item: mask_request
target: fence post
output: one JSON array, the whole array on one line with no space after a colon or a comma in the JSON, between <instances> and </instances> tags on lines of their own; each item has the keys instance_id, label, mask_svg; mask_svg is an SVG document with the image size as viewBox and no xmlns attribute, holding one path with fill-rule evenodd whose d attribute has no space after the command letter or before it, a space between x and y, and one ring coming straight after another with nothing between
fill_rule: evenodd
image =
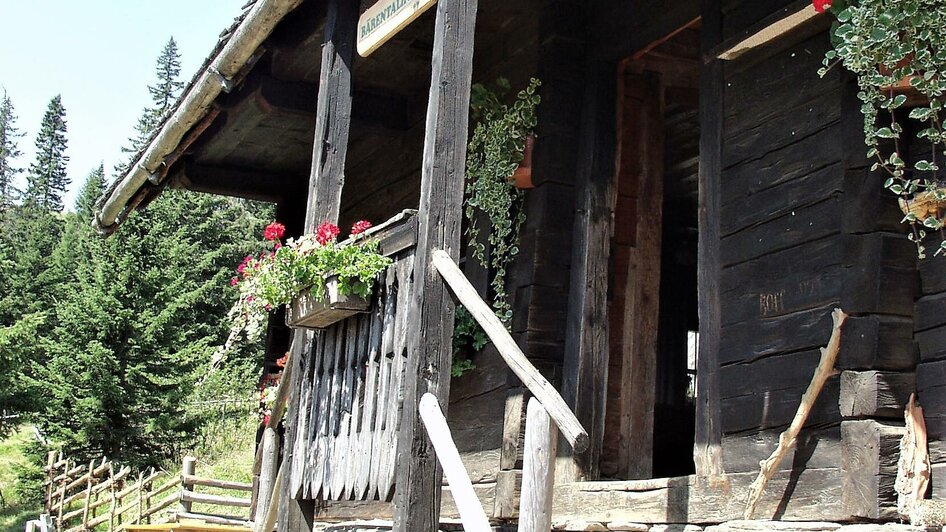
<instances>
[{"instance_id":1,"label":"fence post","mask_svg":"<svg viewBox=\"0 0 946 532\"><path fill-rule=\"evenodd\" d=\"M47 514L52 506L52 497L54 492L53 485L54 485L53 480L56 475L55 467L56 459L56 451L49 451L47 455L47 477L46 496L44 502L44 509Z\"/></svg>"},{"instance_id":2,"label":"fence post","mask_svg":"<svg viewBox=\"0 0 946 532\"><path fill-rule=\"evenodd\" d=\"M65 469L59 490L59 501L56 525L62 527L62 518L66 487L68 484L69 478L67 474L71 469L71 462L67 461L65 465Z\"/></svg>"},{"instance_id":3,"label":"fence post","mask_svg":"<svg viewBox=\"0 0 946 532\"><path fill-rule=\"evenodd\" d=\"M151 491L153 484L152 478L155 471L153 467L152 467L148 476L148 481L142 488L144 491L144 499L143 504L144 512L151 508ZM145 518L147 524L151 524L151 516L149 513Z\"/></svg>"},{"instance_id":4,"label":"fence post","mask_svg":"<svg viewBox=\"0 0 946 532\"><path fill-rule=\"evenodd\" d=\"M183 495L184 491L192 489L192 485L188 482L187 478L195 476L196 472L196 457L188 456L183 459L182 476L182 486L181 495L182 497L179 506L179 512L184 513L190 513L192 508L192 503L183 499Z\"/></svg>"},{"instance_id":5,"label":"fence post","mask_svg":"<svg viewBox=\"0 0 946 532\"><path fill-rule=\"evenodd\" d=\"M546 410L536 398L531 398L528 404L524 446L522 487L520 497L519 532L528 532L551 529L551 517L555 462L558 438L558 430Z\"/></svg>"},{"instance_id":6,"label":"fence post","mask_svg":"<svg viewBox=\"0 0 946 532\"><path fill-rule=\"evenodd\" d=\"M267 426L264 432L262 442L262 453L258 492L255 511L254 515L257 520L265 519L273 493L275 477L277 473L277 465L279 442L275 427Z\"/></svg>"},{"instance_id":7,"label":"fence post","mask_svg":"<svg viewBox=\"0 0 946 532\"><path fill-rule=\"evenodd\" d=\"M88 522L89 512L89 508L91 500L93 482L95 467L95 461L91 460L89 465L88 476L87 480L82 517L82 527L85 528Z\"/></svg>"},{"instance_id":8,"label":"fence post","mask_svg":"<svg viewBox=\"0 0 946 532\"><path fill-rule=\"evenodd\" d=\"M144 506L143 496L144 484L144 473L139 473L138 482L137 481L138 491L138 495L137 514L135 520L135 524L141 524L142 515Z\"/></svg>"}]
</instances>

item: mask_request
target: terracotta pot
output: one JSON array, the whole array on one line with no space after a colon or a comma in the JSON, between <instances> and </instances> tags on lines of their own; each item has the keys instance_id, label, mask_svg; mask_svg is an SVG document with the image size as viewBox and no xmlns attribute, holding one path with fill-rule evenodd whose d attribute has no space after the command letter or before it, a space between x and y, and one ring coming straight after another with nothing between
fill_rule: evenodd
<instances>
[{"instance_id":1,"label":"terracotta pot","mask_svg":"<svg viewBox=\"0 0 946 532\"><path fill-rule=\"evenodd\" d=\"M534 147L535 139L534 135L530 135L526 138L526 142L523 154L523 159L513 174L511 179L517 189L531 189L535 187L532 181L532 155Z\"/></svg>"},{"instance_id":2,"label":"terracotta pot","mask_svg":"<svg viewBox=\"0 0 946 532\"><path fill-rule=\"evenodd\" d=\"M886 92L891 92L896 95L902 94L907 96L907 102L901 107L908 108L929 105L929 99L918 91L912 84L912 80L916 75L907 75L894 84L882 88ZM912 54L897 63L896 68L901 68L909 64L914 59ZM878 70L881 74L887 76L891 74L891 70L883 65L879 65Z\"/></svg>"}]
</instances>

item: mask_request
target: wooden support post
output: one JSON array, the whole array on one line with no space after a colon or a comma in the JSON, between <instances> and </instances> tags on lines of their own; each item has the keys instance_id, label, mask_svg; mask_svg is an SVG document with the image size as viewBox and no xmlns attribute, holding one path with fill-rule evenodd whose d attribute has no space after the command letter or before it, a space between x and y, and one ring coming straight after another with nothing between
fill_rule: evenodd
<instances>
[{"instance_id":1,"label":"wooden support post","mask_svg":"<svg viewBox=\"0 0 946 532\"><path fill-rule=\"evenodd\" d=\"M553 488L555 472L555 464L558 436L558 430L545 409L539 401L532 397L528 404L524 447L522 488L520 498L519 522L518 531L524 532L551 530Z\"/></svg>"},{"instance_id":2,"label":"wooden support post","mask_svg":"<svg viewBox=\"0 0 946 532\"><path fill-rule=\"evenodd\" d=\"M472 82L474 35L478 0L440 0L437 7L432 58L432 72L423 159L418 233L408 327L408 357L406 362L403 407L398 435L398 456L395 501L394 532L431 532L437 529L440 509L442 472L418 416L419 398L429 391L443 404L448 401L452 355L452 338L455 307L445 284L430 264L431 252L435 249L445 250L455 262L459 255L470 93Z\"/></svg>"},{"instance_id":3,"label":"wooden support post","mask_svg":"<svg viewBox=\"0 0 946 532\"><path fill-rule=\"evenodd\" d=\"M426 392L420 401L419 413L436 452L437 456L447 478L450 489L463 524L464 530L472 532L490 532L490 526L482 505L475 493L467 471L462 461L439 403L435 396Z\"/></svg>"},{"instance_id":4,"label":"wooden support post","mask_svg":"<svg viewBox=\"0 0 946 532\"><path fill-rule=\"evenodd\" d=\"M579 455L574 453L571 460L563 464L559 477L566 481L591 480L598 478L599 461L603 440L608 370L608 262L610 246L615 140L615 77L617 69L613 64L592 63L588 66L589 74L582 106L581 142L578 148L578 183L567 314L562 390L567 402L589 434L589 452Z\"/></svg>"},{"instance_id":5,"label":"wooden support post","mask_svg":"<svg viewBox=\"0 0 946 532\"><path fill-rule=\"evenodd\" d=\"M192 477L196 475L196 457L186 456L183 461L181 485L182 483L182 493L192 489L192 485L188 484L187 477ZM182 496L179 506L179 511L182 512L190 513L192 509L192 503L183 499Z\"/></svg>"},{"instance_id":6,"label":"wooden support post","mask_svg":"<svg viewBox=\"0 0 946 532\"><path fill-rule=\"evenodd\" d=\"M49 513L53 503L52 499L54 492L54 484L53 480L56 475L56 470L55 466L56 462L56 451L49 451L47 455L47 464L46 468L47 474L47 481L46 492L44 502L44 509L46 513Z\"/></svg>"},{"instance_id":7,"label":"wooden support post","mask_svg":"<svg viewBox=\"0 0 946 532\"><path fill-rule=\"evenodd\" d=\"M115 477L113 466L109 463L109 482L110 486L109 490L110 500L109 512L108 531L111 532L114 528L115 513L117 508L116 491L117 493L117 481Z\"/></svg>"},{"instance_id":8,"label":"wooden support post","mask_svg":"<svg viewBox=\"0 0 946 532\"><path fill-rule=\"evenodd\" d=\"M306 232L312 232L323 221L336 222L339 214L350 128L352 104L352 63L359 8L358 3L347 0L329 0L327 10L325 32L322 49L321 68L310 180L310 188L305 228Z\"/></svg>"},{"instance_id":9,"label":"wooden support post","mask_svg":"<svg viewBox=\"0 0 946 532\"><path fill-rule=\"evenodd\" d=\"M144 517L146 520L146 524L151 524L151 514L149 511L151 507L151 496L152 480L154 476L154 468L152 468L151 473L141 488L143 492L143 498L140 497L140 504L139 508L144 512Z\"/></svg>"},{"instance_id":10,"label":"wooden support post","mask_svg":"<svg viewBox=\"0 0 946 532\"><path fill-rule=\"evenodd\" d=\"M713 59L702 68L700 79L699 113L700 117L698 240L698 288L699 342L697 363L694 461L696 476L720 478L724 475L721 443L722 439L718 358L720 342L720 289L719 284L721 269L720 242L720 184L722 161L723 96L724 85L723 66L719 60ZM705 53L722 41L722 9L720 0L702 0L701 50Z\"/></svg>"},{"instance_id":11,"label":"wooden support post","mask_svg":"<svg viewBox=\"0 0 946 532\"><path fill-rule=\"evenodd\" d=\"M259 519L265 517L269 507L273 494L278 467L277 461L279 444L278 439L278 435L274 427L267 426L264 431L262 441L262 453L259 486L256 503L255 516Z\"/></svg>"}]
</instances>

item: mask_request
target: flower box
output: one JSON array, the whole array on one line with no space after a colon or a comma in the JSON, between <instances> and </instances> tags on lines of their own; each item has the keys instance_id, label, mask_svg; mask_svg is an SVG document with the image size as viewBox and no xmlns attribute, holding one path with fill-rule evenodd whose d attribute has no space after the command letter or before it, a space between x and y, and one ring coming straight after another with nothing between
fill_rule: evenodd
<instances>
[{"instance_id":1,"label":"flower box","mask_svg":"<svg viewBox=\"0 0 946 532\"><path fill-rule=\"evenodd\" d=\"M370 311L370 302L366 299L353 294L345 295L339 293L337 277L333 276L326 279L325 296L323 301L316 300L308 291L303 292L287 308L286 322L289 327L304 328L322 329L356 314Z\"/></svg>"}]
</instances>

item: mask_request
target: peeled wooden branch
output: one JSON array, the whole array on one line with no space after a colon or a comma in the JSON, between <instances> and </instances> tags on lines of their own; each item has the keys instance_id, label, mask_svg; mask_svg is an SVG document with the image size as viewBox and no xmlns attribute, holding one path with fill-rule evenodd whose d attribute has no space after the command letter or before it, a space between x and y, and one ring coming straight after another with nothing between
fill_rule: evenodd
<instances>
[{"instance_id":1,"label":"peeled wooden branch","mask_svg":"<svg viewBox=\"0 0 946 532\"><path fill-rule=\"evenodd\" d=\"M802 399L797 411L790 425L779 437L779 443L776 449L767 459L760 462L760 473L750 487L744 514L744 519L750 519L767 483L775 473L779 464L791 448L795 445L797 437L804 425L817 398L826 382L835 372L834 366L839 351L841 336L841 328L848 315L840 309L835 309L832 313L833 323L833 330L829 341L826 347L821 349L821 358L810 383Z\"/></svg>"},{"instance_id":2,"label":"peeled wooden branch","mask_svg":"<svg viewBox=\"0 0 946 532\"><path fill-rule=\"evenodd\" d=\"M494 312L482 299L450 256L442 250L435 250L432 254L432 263L460 302L471 314L491 340L499 353L513 372L526 386L535 398L540 401L558 427L564 437L577 454L586 451L590 443L588 434L559 393L526 357Z\"/></svg>"}]
</instances>

